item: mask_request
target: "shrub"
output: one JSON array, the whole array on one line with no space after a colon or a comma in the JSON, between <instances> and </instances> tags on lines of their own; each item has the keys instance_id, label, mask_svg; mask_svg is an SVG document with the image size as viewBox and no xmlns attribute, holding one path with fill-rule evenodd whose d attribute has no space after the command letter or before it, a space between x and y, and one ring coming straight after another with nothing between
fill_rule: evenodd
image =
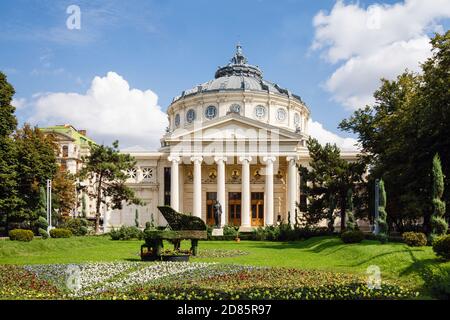
<instances>
[{"instance_id":1,"label":"shrub","mask_svg":"<svg viewBox=\"0 0 450 320\"><path fill-rule=\"evenodd\" d=\"M31 230L19 229L16 229L9 231L9 236L10 240L17 241L23 241L28 242L33 240L34 235L32 231Z\"/></svg>"},{"instance_id":2,"label":"shrub","mask_svg":"<svg viewBox=\"0 0 450 320\"><path fill-rule=\"evenodd\" d=\"M43 217L41 216L37 219L35 224L38 229L42 229L46 230L48 227L48 223L46 219L46 218Z\"/></svg>"},{"instance_id":3,"label":"shrub","mask_svg":"<svg viewBox=\"0 0 450 320\"><path fill-rule=\"evenodd\" d=\"M431 296L437 299L441 299L446 300L450 299L450 269L439 267L434 268L429 268L425 270L423 276L425 283L425 288L430 292Z\"/></svg>"},{"instance_id":4,"label":"shrub","mask_svg":"<svg viewBox=\"0 0 450 320\"><path fill-rule=\"evenodd\" d=\"M238 235L238 230L239 228L235 226L226 225L223 229L223 233L224 237L230 237L236 238Z\"/></svg>"},{"instance_id":5,"label":"shrub","mask_svg":"<svg viewBox=\"0 0 450 320\"><path fill-rule=\"evenodd\" d=\"M402 234L402 237L405 243L409 246L415 247L424 246L427 244L427 238L425 234L420 232L406 232Z\"/></svg>"},{"instance_id":6,"label":"shrub","mask_svg":"<svg viewBox=\"0 0 450 320\"><path fill-rule=\"evenodd\" d=\"M83 236L87 234L88 232L88 222L86 219L82 218L72 218L74 219L70 219L64 224L64 228L69 229L72 233L73 235L78 236Z\"/></svg>"},{"instance_id":7,"label":"shrub","mask_svg":"<svg viewBox=\"0 0 450 320\"><path fill-rule=\"evenodd\" d=\"M122 240L139 239L139 240L143 239L144 235L142 231L138 228L134 226L122 226L121 228L117 230L113 229L110 233L110 236L112 240Z\"/></svg>"},{"instance_id":8,"label":"shrub","mask_svg":"<svg viewBox=\"0 0 450 320\"><path fill-rule=\"evenodd\" d=\"M38 229L38 233L43 239L47 239L49 236L48 232L44 229L40 228Z\"/></svg>"},{"instance_id":9,"label":"shrub","mask_svg":"<svg viewBox=\"0 0 450 320\"><path fill-rule=\"evenodd\" d=\"M53 238L69 238L72 236L72 232L69 229L61 228L50 229L50 236Z\"/></svg>"},{"instance_id":10,"label":"shrub","mask_svg":"<svg viewBox=\"0 0 450 320\"><path fill-rule=\"evenodd\" d=\"M435 239L433 243L433 250L436 254L438 256L443 258L447 260L450 260L450 235L445 235L447 236L442 236Z\"/></svg>"},{"instance_id":11,"label":"shrub","mask_svg":"<svg viewBox=\"0 0 450 320\"><path fill-rule=\"evenodd\" d=\"M359 243L364 239L364 235L363 232L359 231L346 231L341 234L341 238L343 242L348 244L351 243Z\"/></svg>"}]
</instances>

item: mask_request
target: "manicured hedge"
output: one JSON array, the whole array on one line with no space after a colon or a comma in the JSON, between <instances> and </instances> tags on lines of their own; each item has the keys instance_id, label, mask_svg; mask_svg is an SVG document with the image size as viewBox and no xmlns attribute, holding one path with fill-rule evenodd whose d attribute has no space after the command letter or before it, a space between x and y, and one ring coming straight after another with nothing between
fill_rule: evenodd
<instances>
[{"instance_id":1,"label":"manicured hedge","mask_svg":"<svg viewBox=\"0 0 450 320\"><path fill-rule=\"evenodd\" d=\"M50 236L53 238L69 238L72 236L72 232L68 229L60 228L50 229Z\"/></svg>"},{"instance_id":2,"label":"manicured hedge","mask_svg":"<svg viewBox=\"0 0 450 320\"><path fill-rule=\"evenodd\" d=\"M341 238L343 242L348 244L353 243L360 243L365 237L363 232L359 231L346 231L341 234Z\"/></svg>"},{"instance_id":3,"label":"manicured hedge","mask_svg":"<svg viewBox=\"0 0 450 320\"><path fill-rule=\"evenodd\" d=\"M402 237L404 241L408 246L417 247L422 246L426 246L427 242L427 238L425 234L420 232L406 232L402 234Z\"/></svg>"},{"instance_id":4,"label":"manicured hedge","mask_svg":"<svg viewBox=\"0 0 450 320\"><path fill-rule=\"evenodd\" d=\"M9 236L10 240L17 241L23 241L28 242L33 240L34 236L33 232L31 230L19 229L16 229L9 231Z\"/></svg>"},{"instance_id":5,"label":"manicured hedge","mask_svg":"<svg viewBox=\"0 0 450 320\"><path fill-rule=\"evenodd\" d=\"M450 235L445 235L447 236L442 236L435 239L433 243L433 250L436 254L438 256L447 260L450 260Z\"/></svg>"}]
</instances>

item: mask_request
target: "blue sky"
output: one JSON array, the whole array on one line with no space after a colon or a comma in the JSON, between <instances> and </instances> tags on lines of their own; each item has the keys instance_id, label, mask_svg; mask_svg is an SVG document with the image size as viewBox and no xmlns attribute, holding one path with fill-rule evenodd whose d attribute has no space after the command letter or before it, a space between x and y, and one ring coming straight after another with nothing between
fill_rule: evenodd
<instances>
[{"instance_id":1,"label":"blue sky","mask_svg":"<svg viewBox=\"0 0 450 320\"><path fill-rule=\"evenodd\" d=\"M405 67L413 68L415 57L424 58L428 49L421 38L436 31L449 29L450 3L445 0L427 1L426 8L417 8L417 0L403 1L329 1L289 0L283 1L253 0L210 1L203 0L181 1L83 1L1 0L0 5L0 68L6 74L16 90L17 115L20 121L29 121L43 126L52 121L63 121L66 114L68 121L78 121L71 115L79 109L61 100L59 118L52 117L44 112L48 98L53 93L76 93L83 95L91 88L93 77L105 77L109 71L119 74L131 87L142 91L150 90L158 96L158 104L164 112L171 100L183 90L212 79L218 66L228 63L234 52L236 43L240 42L250 63L261 66L266 80L275 82L301 96L310 108L313 120L332 132L345 137L349 135L338 130L337 125L344 118L350 115L356 104L367 98L367 92L373 91L374 80L367 84L360 80L383 76L392 77ZM383 17L392 22L379 27L374 39L387 39L378 43L364 43L364 32L357 29L353 36L351 26L338 33L332 33L344 24L339 19L350 23L354 17L368 13L371 6L379 8ZM74 4L81 8L81 30L70 30L66 28L67 7ZM373 70L373 62L394 49L399 62L394 66L381 68L380 74ZM421 25L408 27L397 36L391 37L406 21L400 21L405 15L415 20L415 13ZM371 52L366 52L342 38L343 34L347 39L355 36L361 47L372 46ZM87 130L108 141L107 129L96 134L94 122ZM348 71L345 64L352 65L355 61L361 63L359 70ZM314 20L321 10L327 19L314 25ZM371 66L366 78L364 66ZM131 139L125 139L128 145L136 142ZM348 92L350 87L359 88L354 92ZM436 8L443 5L447 8Z\"/></svg>"}]
</instances>

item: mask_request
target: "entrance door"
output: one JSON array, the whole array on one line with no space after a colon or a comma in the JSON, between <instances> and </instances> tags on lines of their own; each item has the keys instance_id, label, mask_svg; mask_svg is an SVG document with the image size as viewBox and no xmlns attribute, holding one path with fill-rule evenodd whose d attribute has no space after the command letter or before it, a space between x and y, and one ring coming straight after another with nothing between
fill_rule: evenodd
<instances>
[{"instance_id":1,"label":"entrance door","mask_svg":"<svg viewBox=\"0 0 450 320\"><path fill-rule=\"evenodd\" d=\"M262 192L252 192L251 195L251 213L252 211L251 224L253 226L263 226L264 224L264 193Z\"/></svg>"},{"instance_id":2,"label":"entrance door","mask_svg":"<svg viewBox=\"0 0 450 320\"><path fill-rule=\"evenodd\" d=\"M217 193L215 192L207 192L206 195L206 224L209 225L213 225L215 224L214 215L214 205L217 198Z\"/></svg>"},{"instance_id":3,"label":"entrance door","mask_svg":"<svg viewBox=\"0 0 450 320\"><path fill-rule=\"evenodd\" d=\"M241 224L241 193L239 192L229 192L229 197L228 201L229 209L228 211L229 215L228 220L228 224L236 226L240 226Z\"/></svg>"}]
</instances>

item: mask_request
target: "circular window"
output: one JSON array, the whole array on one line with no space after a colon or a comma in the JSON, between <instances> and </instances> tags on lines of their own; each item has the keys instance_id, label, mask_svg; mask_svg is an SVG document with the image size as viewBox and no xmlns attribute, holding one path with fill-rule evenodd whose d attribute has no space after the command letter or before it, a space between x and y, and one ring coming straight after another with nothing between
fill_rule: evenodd
<instances>
[{"instance_id":1,"label":"circular window","mask_svg":"<svg viewBox=\"0 0 450 320\"><path fill-rule=\"evenodd\" d=\"M175 119L175 125L177 128L180 124L180 115L178 114L176 114Z\"/></svg>"},{"instance_id":2,"label":"circular window","mask_svg":"<svg viewBox=\"0 0 450 320\"><path fill-rule=\"evenodd\" d=\"M294 123L297 127L300 123L300 115L297 113L295 113L294 118Z\"/></svg>"},{"instance_id":3,"label":"circular window","mask_svg":"<svg viewBox=\"0 0 450 320\"><path fill-rule=\"evenodd\" d=\"M241 107L239 104L234 104L230 106L230 111L234 113L240 113Z\"/></svg>"},{"instance_id":4,"label":"circular window","mask_svg":"<svg viewBox=\"0 0 450 320\"><path fill-rule=\"evenodd\" d=\"M217 108L215 106L211 105L206 108L205 113L206 118L211 119L215 118L217 115Z\"/></svg>"},{"instance_id":5,"label":"circular window","mask_svg":"<svg viewBox=\"0 0 450 320\"><path fill-rule=\"evenodd\" d=\"M277 111L277 119L280 121L284 121L286 119L287 115L285 109L281 108L280 107Z\"/></svg>"},{"instance_id":6,"label":"circular window","mask_svg":"<svg viewBox=\"0 0 450 320\"><path fill-rule=\"evenodd\" d=\"M190 109L190 111L189 109L186 115L186 119L188 123L192 123L195 119L196 118L196 114L194 109Z\"/></svg>"},{"instance_id":7,"label":"circular window","mask_svg":"<svg viewBox=\"0 0 450 320\"><path fill-rule=\"evenodd\" d=\"M255 114L257 118L261 118L260 119L265 117L266 111L265 107L263 105L259 105L257 106L256 106L255 110Z\"/></svg>"}]
</instances>

